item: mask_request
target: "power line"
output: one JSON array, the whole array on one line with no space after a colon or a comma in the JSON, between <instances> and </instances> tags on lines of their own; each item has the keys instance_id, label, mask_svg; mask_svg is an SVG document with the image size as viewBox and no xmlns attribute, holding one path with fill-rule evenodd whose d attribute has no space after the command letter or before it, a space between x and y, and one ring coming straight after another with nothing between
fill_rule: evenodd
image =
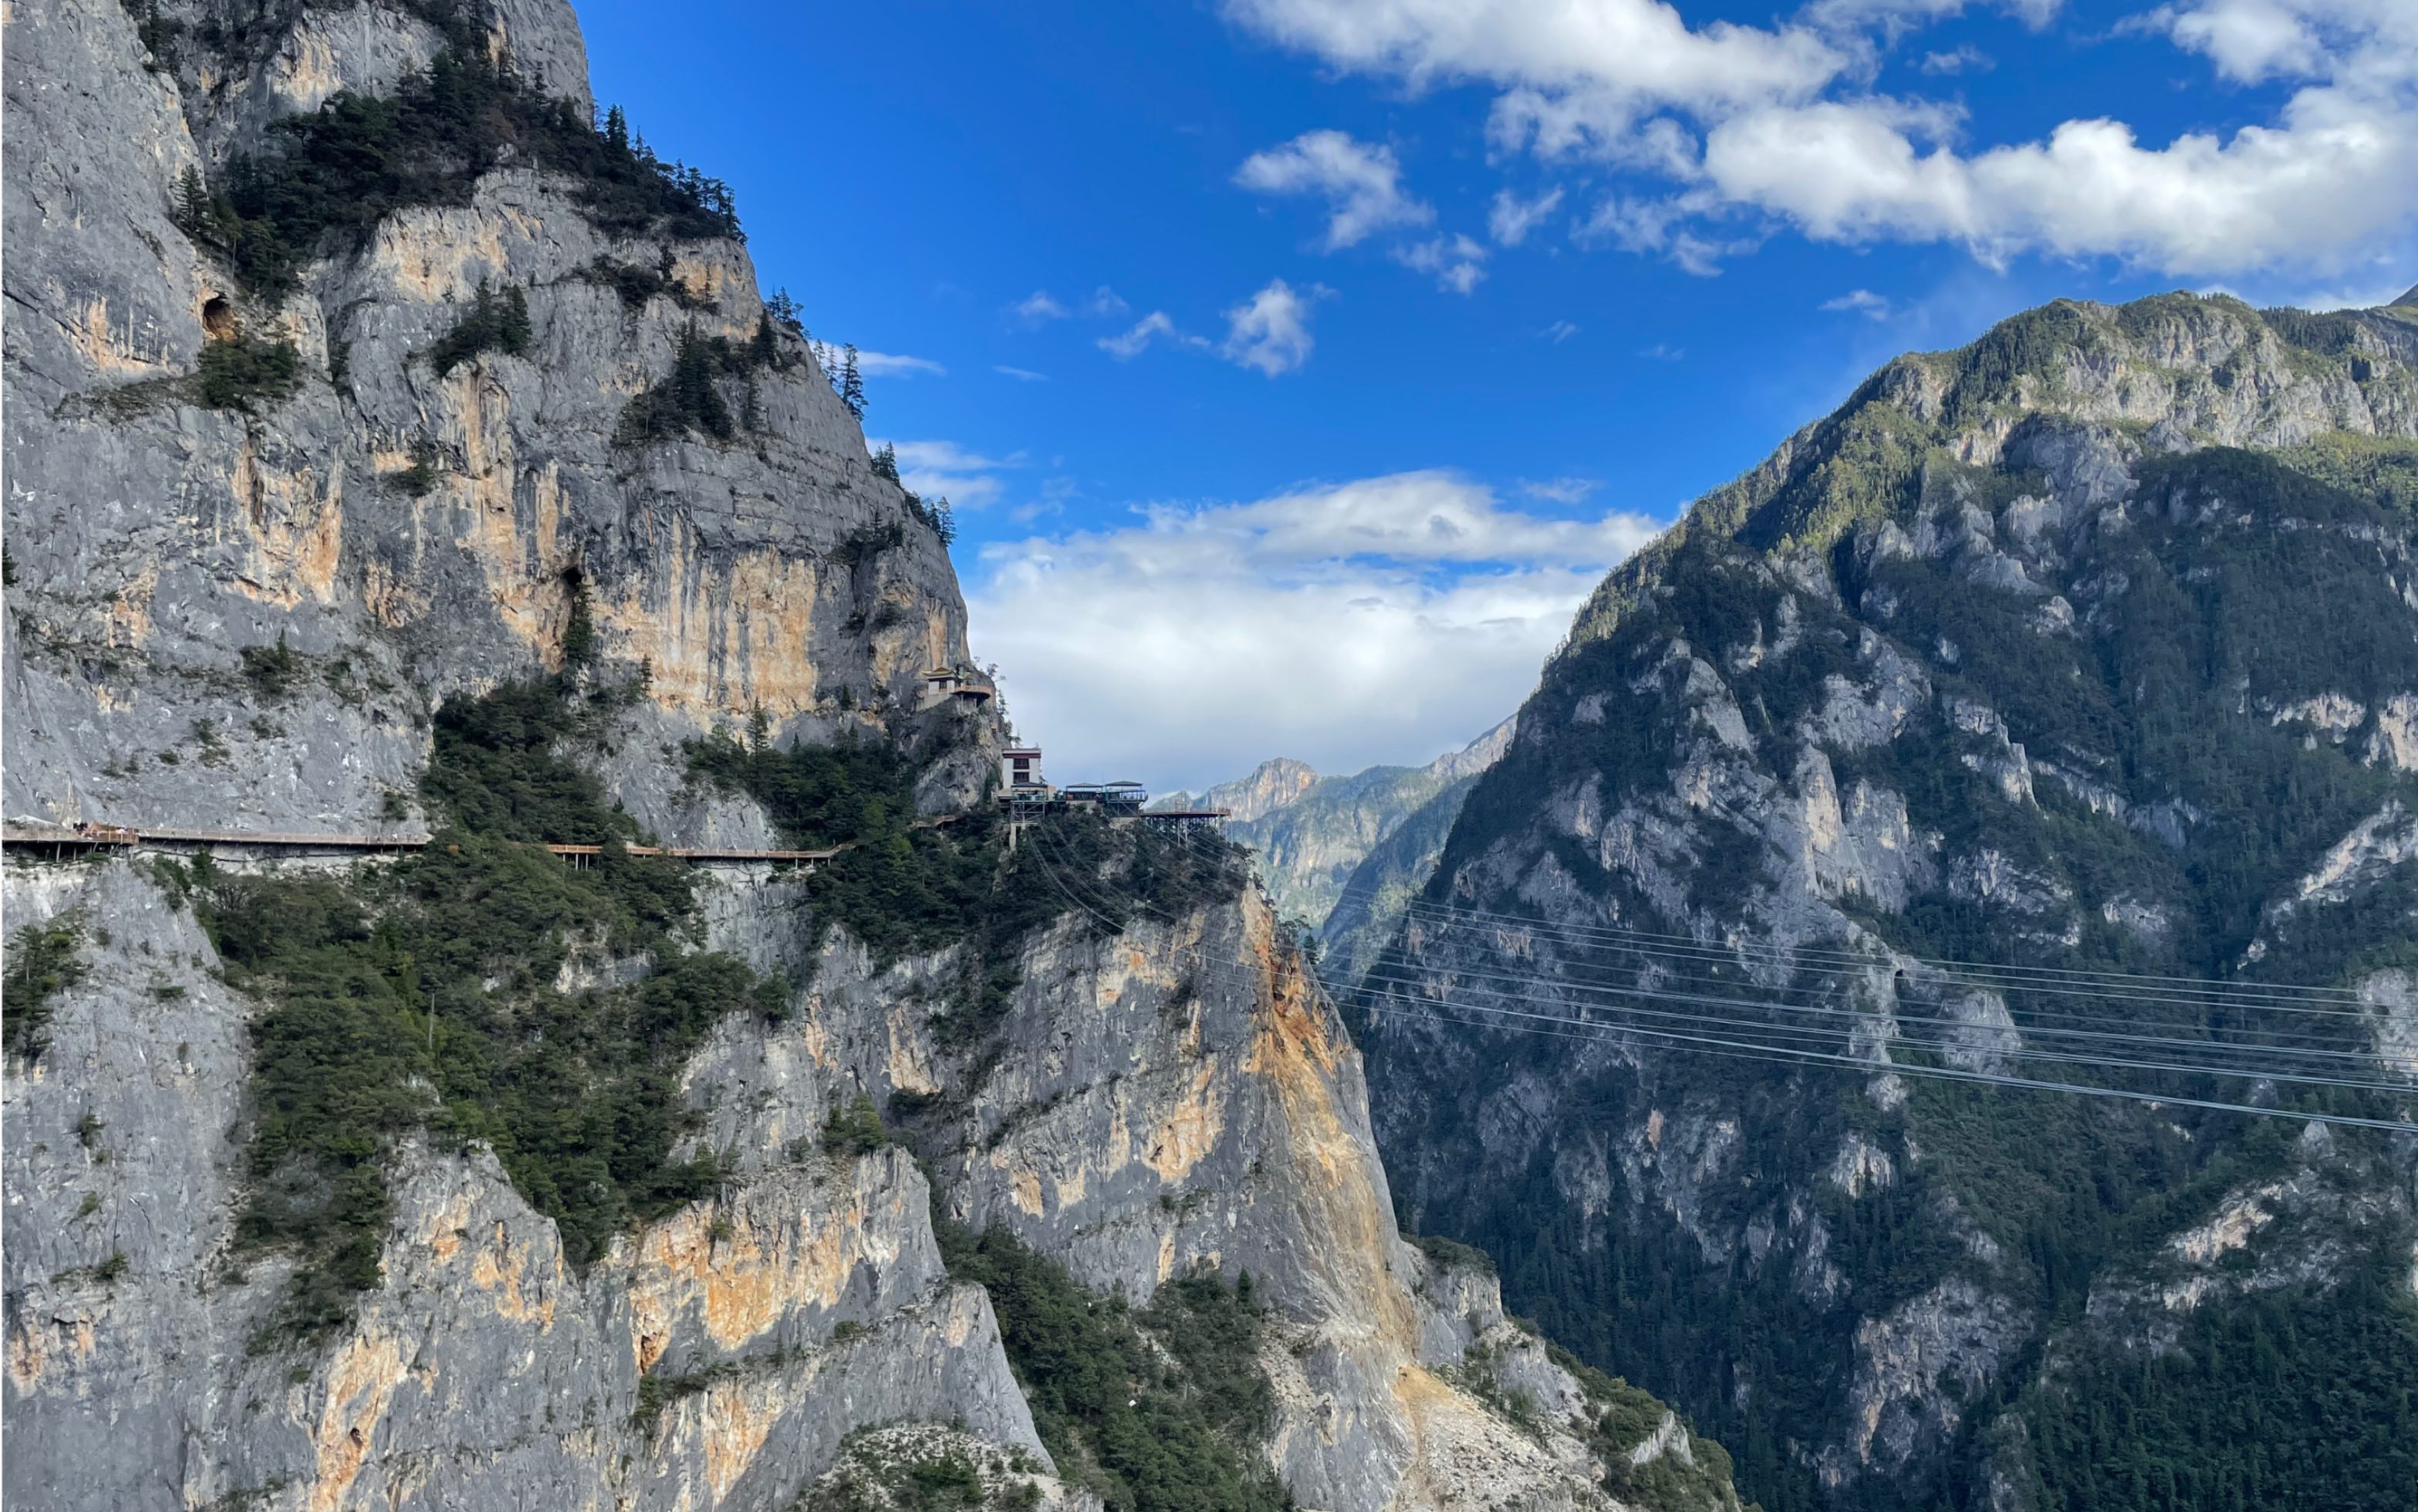
<instances>
[{"instance_id":1,"label":"power line","mask_svg":"<svg viewBox=\"0 0 2418 1512\"><path fill-rule=\"evenodd\" d=\"M2239 983L2214 979L2013 966L1987 966L1893 954L1951 979L2015 991L2049 992L2076 997L2108 996L2119 983L2146 984L2113 994L2129 1000L2173 1000L2200 1006L2243 1004L2302 1014L2357 1015L2364 1005L2353 989L2298 984ZM1766 959L1808 970L1868 970L1885 963L1854 953L1818 946L1788 947L1740 941L1725 946L1686 936L1611 925L1553 921L1416 899L1405 905L1405 913L1447 916L1525 929L1538 929L1643 950L1652 948ZM2318 1002L2336 1004L2332 1007L2306 1006Z\"/></svg>"},{"instance_id":2,"label":"power line","mask_svg":"<svg viewBox=\"0 0 2418 1512\"><path fill-rule=\"evenodd\" d=\"M1948 981L2002 991L2053 994L2058 997L2208 1008L2256 1007L2286 1016L2365 1019L2373 1010L2354 989L2302 984L2233 982L2217 979L2061 968L1982 964L1907 955L1892 950L1891 957L1934 970ZM1747 941L1722 945L1691 936L1612 925L1554 921L1415 898L1404 905L1405 914L1431 920L1496 924L1502 927L1548 931L1599 947L1723 964L1736 960L1764 960L1813 974L1857 975L1890 963L1853 952L1818 946L1782 946Z\"/></svg>"},{"instance_id":3,"label":"power line","mask_svg":"<svg viewBox=\"0 0 2418 1512\"><path fill-rule=\"evenodd\" d=\"M2240 1052L2250 1051L2319 1059L2366 1061L2374 1058L2367 1050L2342 1050L2261 1040L2236 1041L2137 1032L2138 1020L2111 1015L2077 1015L2040 1009L2025 1009L2025 1018L1996 1027L1984 1022L1891 1009L1890 1016L1902 1023L1938 1023L1971 1029L2001 1027L2034 1034ZM1490 973L1448 963L1431 964L1424 951L1415 956L1390 950L1378 957L1375 966L1398 961L1433 970L1486 978ZM1737 991L1739 985L1720 978L1668 972L1671 981L1702 985L1722 985ZM1781 1011L1818 1011L1769 1000L1738 999L1740 1005L1766 1006ZM1523 981L1562 982L1569 979L1534 974L1517 978ZM1708 964L1703 956L1676 956L1691 964ZM1574 990L1598 990L1583 981L1572 981ZM2211 1032L2245 1032L2238 1029L2211 1027ZM1651 950L1636 953L1653 959L1666 959ZM2071 1028L2067 1025L2126 1026L2122 1028ZM1642 985L1633 991L1651 991Z\"/></svg>"},{"instance_id":4,"label":"power line","mask_svg":"<svg viewBox=\"0 0 2418 1512\"><path fill-rule=\"evenodd\" d=\"M2398 1092L2412 1090L2403 1084L2333 1077L2266 1067L2244 1067L2174 1061L2152 1061L2018 1046L2007 1048L1974 1048L1951 1045L1945 1037L1931 1042L1913 1035L1895 1035L1914 1048L2124 1070L2141 1070ZM1837 1017L1879 1029L1907 1021L1968 1027L1951 1020L1906 1018L1816 1005L1767 1003L1739 999L1588 984L1554 982L1553 985L1612 999L1634 999L1710 1008L1749 1008L1786 1014ZM1605 1011L1745 1029L1774 1031L1852 1042L1859 1031L1854 1028L1825 1029L1803 1025L1774 1025L1728 1014L1688 1013L1634 1007L1623 1002L1607 1006ZM1409 990L1432 985L1417 973L1380 969L1370 971L1363 980ZM1469 990L1517 1001L1553 1002L1553 998L1479 985ZM1490 973L1481 979L1516 984L1545 980Z\"/></svg>"},{"instance_id":5,"label":"power line","mask_svg":"<svg viewBox=\"0 0 2418 1512\"><path fill-rule=\"evenodd\" d=\"M1625 1022L1599 1024L1559 1013L1544 1014L1500 1006L1475 1005L1466 1011L1492 1016L1486 1022L1451 1016L1431 1000L1416 1009L1386 1006L1371 1000L1366 982L1380 981L1390 986L1432 986L1431 982L1371 972L1358 990L1361 1010L1376 1016L1420 1019L1555 1037L1615 1042L1624 1035L1694 1053L1784 1063L1832 1065L1874 1075L1895 1075L2082 1094L2229 1112L2402 1131L2410 1129L2409 1123L2293 1110L2213 1099L2164 1094L2139 1089L2059 1081L1949 1066L1912 1065L1805 1047L1809 1044L1851 1046L1859 1030L1778 1024L1719 1014L1691 1014L1624 1007L1612 1011L1764 1037L1756 1040L1739 1040ZM2108 1070L2150 1070L2184 1076L2224 1077L2404 1094L2411 1089L2397 1085L2235 1066L2146 1061L2042 1051L2020 1046L2011 1050L1987 1049L1976 1053ZM1494 980L1615 994L1622 992L1706 1007L1744 1007L1763 1012L1812 1012L1844 1016L1885 1026L1891 1020L1841 1010L1746 1000L1722 1000L1689 994L1661 994L1534 977L1497 975ZM1076 896L1051 868L1048 868L1054 885L1085 913L1114 931L1124 927ZM2229 1046L2211 1041L2209 1048L2236 1053L2255 1049L2310 1054L2329 1053L2290 1046ZM1237 960L1230 979L1256 986L1261 981L1253 964ZM1947 1053L1951 1046L1902 1033L1895 1038L1912 1048ZM1487 988L1500 1002L1554 1002L1553 999ZM1133 906L1171 924L1174 917L1136 897ZM1531 928L1542 922L1497 916ZM1922 1019L1968 1028L1962 1020ZM1621 932L1669 940L1685 938ZM1203 957L1199 969L1218 970ZM2108 979L2126 979L2122 973L2107 973ZM2080 1034L2078 1031L2048 1031L2053 1033Z\"/></svg>"}]
</instances>

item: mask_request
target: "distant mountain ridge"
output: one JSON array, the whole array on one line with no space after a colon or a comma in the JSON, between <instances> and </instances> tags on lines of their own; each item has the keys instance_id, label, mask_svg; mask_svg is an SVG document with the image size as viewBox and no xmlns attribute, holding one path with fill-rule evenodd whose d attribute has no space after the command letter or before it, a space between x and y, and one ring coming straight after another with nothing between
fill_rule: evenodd
<instances>
[{"instance_id":1,"label":"distant mountain ridge","mask_svg":"<svg viewBox=\"0 0 2418 1512\"><path fill-rule=\"evenodd\" d=\"M1325 923L1364 860L1432 801L1490 767L1508 746L1517 722L1508 718L1465 746L1420 767L1377 766L1346 775L1322 776L1307 763L1282 756L1263 762L1247 775L1196 793L1179 790L1155 801L1153 808L1212 808L1229 811L1228 834L1259 853L1262 875L1281 913L1316 928Z\"/></svg>"}]
</instances>

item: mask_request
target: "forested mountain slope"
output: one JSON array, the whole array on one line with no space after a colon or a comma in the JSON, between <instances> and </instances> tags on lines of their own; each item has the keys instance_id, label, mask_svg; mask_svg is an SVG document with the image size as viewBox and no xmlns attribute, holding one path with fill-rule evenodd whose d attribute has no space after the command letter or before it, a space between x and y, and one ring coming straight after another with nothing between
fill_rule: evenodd
<instances>
[{"instance_id":1,"label":"forested mountain slope","mask_svg":"<svg viewBox=\"0 0 2418 1512\"><path fill-rule=\"evenodd\" d=\"M1678 1403L1737 1452L1741 1492L1772 1508L2407 1507L2418 1475L2418 1135L2211 1111L2187 1098L2406 1123L2418 1100L2418 292L2393 309L2316 315L2178 295L2115 308L2063 301L2009 320L1963 351L1902 358L1607 579L1520 714L1518 739L1469 795L1420 901L1356 996L1379 1131L1406 1220L1501 1256L1507 1303ZM1940 1080L1934 1073L2146 1086L2164 1105ZM2218 1042L2265 1045L2226 1063L2322 1071L2301 1082L2141 1069L2140 1062L2207 1066Z\"/></svg>"}]
</instances>

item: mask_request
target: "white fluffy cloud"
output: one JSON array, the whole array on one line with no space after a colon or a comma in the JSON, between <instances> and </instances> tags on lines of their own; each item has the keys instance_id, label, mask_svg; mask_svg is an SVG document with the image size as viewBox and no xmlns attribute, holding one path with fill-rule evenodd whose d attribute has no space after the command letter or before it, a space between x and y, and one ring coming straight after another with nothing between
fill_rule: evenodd
<instances>
[{"instance_id":1,"label":"white fluffy cloud","mask_svg":"<svg viewBox=\"0 0 2418 1512\"><path fill-rule=\"evenodd\" d=\"M1045 290L1035 290L1032 295L1009 307L1011 313L1028 324L1038 325L1049 320L1066 317L1069 313L1065 306Z\"/></svg>"},{"instance_id":2,"label":"white fluffy cloud","mask_svg":"<svg viewBox=\"0 0 2418 1512\"><path fill-rule=\"evenodd\" d=\"M1247 159L1235 175L1236 183L1254 191L1280 195L1318 194L1326 200L1330 214L1323 244L1329 252L1354 245L1375 232L1394 227L1425 224L1433 219L1432 208L1408 194L1402 186L1400 166L1390 147L1361 143L1339 130L1314 130Z\"/></svg>"},{"instance_id":3,"label":"white fluffy cloud","mask_svg":"<svg viewBox=\"0 0 2418 1512\"><path fill-rule=\"evenodd\" d=\"M1465 296L1471 294L1485 275L1484 263L1489 254L1487 249L1467 235L1456 235L1400 245L1391 254L1403 265L1434 277L1441 290Z\"/></svg>"},{"instance_id":4,"label":"white fluffy cloud","mask_svg":"<svg viewBox=\"0 0 2418 1512\"><path fill-rule=\"evenodd\" d=\"M2418 4L2410 0L2179 0L2135 22L2201 56L2229 81L2288 80L2299 86L2270 120L2226 133L2194 131L2149 144L2115 116L2069 119L2038 139L1967 145L1958 113L1936 102L1874 96L1867 85L1875 47L1912 23L1966 8L1965 0L1823 0L1794 20L1761 28L1717 22L1694 28L1662 0L1226 0L1237 23L1338 68L1397 79L1414 87L1473 82L1496 91L1488 131L1493 149L1612 168L1632 181L1604 198L1580 233L1707 272L1777 224L1826 241L1957 241L1989 261L2023 252L2110 256L2175 275L2222 276L2267 269L2314 273L2372 266L2418 222ZM2051 0L2010 0L1998 7L2039 23L2057 9Z\"/></svg>"},{"instance_id":5,"label":"white fluffy cloud","mask_svg":"<svg viewBox=\"0 0 2418 1512\"><path fill-rule=\"evenodd\" d=\"M902 482L908 488L926 496L946 496L958 508L980 509L997 500L1005 485L997 473L1023 466L1025 459L1021 452L1003 458L992 458L945 440L915 440L871 443L876 449L884 444L894 447Z\"/></svg>"},{"instance_id":6,"label":"white fluffy cloud","mask_svg":"<svg viewBox=\"0 0 2418 1512\"><path fill-rule=\"evenodd\" d=\"M1977 48L1965 44L1951 50L1933 51L1925 53L1917 64L1922 72L1936 75L1954 75L1971 72L1989 72L1995 68L1995 61Z\"/></svg>"},{"instance_id":7,"label":"white fluffy cloud","mask_svg":"<svg viewBox=\"0 0 2418 1512\"><path fill-rule=\"evenodd\" d=\"M1769 31L1718 22L1696 31L1661 0L1229 0L1228 12L1250 28L1343 68L1402 77L1416 86L1467 80L1526 87L1564 98L1589 97L1605 120L1667 105L1696 107L1808 96L1833 79L1850 60L1811 30L1791 27Z\"/></svg>"},{"instance_id":8,"label":"white fluffy cloud","mask_svg":"<svg viewBox=\"0 0 2418 1512\"><path fill-rule=\"evenodd\" d=\"M1021 735L1043 743L1053 778L1138 778L1161 788L1205 786L1282 753L1332 771L1428 757L1466 741L1513 710L1601 573L1652 537L1655 522L1616 512L1588 521L1556 520L1505 508L1488 487L1451 474L1422 471L1310 489L1249 503L1144 510L1132 527L987 547L971 598L977 650L1012 669L1006 690Z\"/></svg>"},{"instance_id":9,"label":"white fluffy cloud","mask_svg":"<svg viewBox=\"0 0 2418 1512\"><path fill-rule=\"evenodd\" d=\"M1318 284L1298 290L1281 279L1276 279L1226 313L1230 330L1218 352L1229 360L1274 377L1301 367L1308 359L1314 344L1308 327L1312 305L1332 292Z\"/></svg>"}]
</instances>

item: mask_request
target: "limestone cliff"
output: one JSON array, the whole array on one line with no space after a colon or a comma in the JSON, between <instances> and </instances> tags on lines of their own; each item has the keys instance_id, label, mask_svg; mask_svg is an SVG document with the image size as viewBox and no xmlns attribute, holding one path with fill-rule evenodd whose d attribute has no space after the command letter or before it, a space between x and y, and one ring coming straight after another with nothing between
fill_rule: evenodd
<instances>
[{"instance_id":1,"label":"limestone cliff","mask_svg":"<svg viewBox=\"0 0 2418 1512\"><path fill-rule=\"evenodd\" d=\"M1773 1508L1967 1504L2012 1508L2133 1505L2150 1482L2179 1506L2290 1499L2321 1478L2335 1504L2386 1507L2407 1498L2418 1142L2413 1135L1943 1082L1927 1074L2019 1075L2406 1123L2411 1117L2404 986L2418 924L2417 775L2403 740L2418 681L2418 305L2317 315L2177 295L2117 308L2064 302L2010 320L1964 351L1901 358L1605 581L1520 716L1518 738L1461 807L1438 865L1362 991L1378 1127L1408 1218L1504 1256L1508 1302L1695 1413L1738 1451L1740 1490ZM2144 1071L2175 1060L2250 1077ZM2014 968L1976 983L1966 962Z\"/></svg>"},{"instance_id":2,"label":"limestone cliff","mask_svg":"<svg viewBox=\"0 0 2418 1512\"><path fill-rule=\"evenodd\" d=\"M742 244L597 226L574 183L510 161L476 177L463 204L403 204L353 245L327 239L288 293L251 290L224 252L176 225L183 175L215 184L272 116L311 109L344 88L375 93L438 55L447 35L412 6L278 7L270 23L209 45L212 8L163 6L181 63L168 68L140 43L134 11L105 0L73 0L10 12L6 460L11 483L5 812L13 817L294 830L367 828L408 802L436 703L560 656L580 600L605 657L649 668L649 725L659 740L761 710L783 735L898 727L928 666L967 661L963 611L941 546L867 457L859 430L792 328L772 323L773 359L747 377L756 423L728 442L692 434L639 448L615 443L631 399L667 376L686 342L755 339L765 307ZM481 38L554 91L586 96L577 28L559 7L521 2L493 10ZM482 285L521 292L529 328L521 355L489 352L439 372L429 352L459 327ZM191 392L211 360L241 344L294 353L289 390L212 407ZM246 681L246 668L282 646L299 671L274 701Z\"/></svg>"},{"instance_id":3,"label":"limestone cliff","mask_svg":"<svg viewBox=\"0 0 2418 1512\"><path fill-rule=\"evenodd\" d=\"M1014 1349L1018 1308L950 1271L958 1232L1009 1234L1087 1287L1086 1317L1122 1319L1176 1277L1244 1277L1269 1413L1238 1446L1305 1506L1734 1508L1722 1454L1643 1394L1589 1371L1504 1318L1491 1276L1399 1237L1353 1046L1261 897L1235 876L1174 906L1117 909L1132 832L1048 893L983 807L998 730L978 705L918 706L926 668L968 662L963 606L935 519L877 466L788 305L769 302L710 182L658 169L589 111L576 23L550 0L247 6L62 0L8 10L6 808L12 820L420 836L426 850L370 859L249 843L8 858L6 1139L7 1497L43 1508L883 1505L897 1474L942 1475L969 1506L1098 1506L1103 1463L1054 1461L1034 1403L1061 1401L1046 1357ZM760 848L819 835L852 845L824 874L646 858L630 842ZM386 153L373 197L328 195L314 144L345 174ZM1190 1390L1170 1352L1129 1382L1136 1397ZM413 158L414 100L433 130L500 130ZM536 842L597 844L574 872Z\"/></svg>"}]
</instances>

